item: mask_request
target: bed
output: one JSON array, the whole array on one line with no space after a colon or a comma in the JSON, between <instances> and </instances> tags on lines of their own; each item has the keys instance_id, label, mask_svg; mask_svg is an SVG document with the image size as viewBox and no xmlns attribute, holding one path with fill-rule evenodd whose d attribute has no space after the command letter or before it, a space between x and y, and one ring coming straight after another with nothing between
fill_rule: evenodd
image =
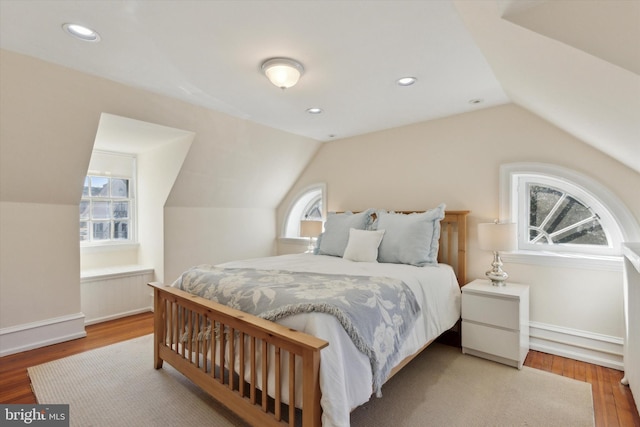
<instances>
[{"instance_id":1,"label":"bed","mask_svg":"<svg viewBox=\"0 0 640 427\"><path fill-rule=\"evenodd\" d=\"M374 362L382 358L364 354L344 325L328 312L314 311L278 317L275 322L205 298L210 291L202 291L200 296L193 290L201 288L199 278L191 289L187 287L187 272L172 286L150 283L154 290L154 363L157 370L167 362L250 424L257 426L301 425L305 427L348 427L350 411L380 393L380 386L397 372L439 336L457 324L460 316L460 287L466 281L466 218L468 211L444 211L443 207L436 240L437 262L420 267L396 262L353 262L352 257L323 254L296 254L231 262L210 268L213 274L252 274L257 271L271 279L271 272L284 273L285 277L277 276L277 281L297 281L300 276L316 276L324 280L334 280L334 275L341 275L341 282L387 278L399 281L411 290L419 307L414 320L403 333L405 339L392 351L385 352L386 369L373 370ZM388 219L418 218L405 212L394 212ZM239 281L237 277L225 277L227 283ZM386 254L391 257L398 256L396 250ZM394 236L388 232L389 242ZM393 226L387 221L387 230Z\"/></svg>"}]
</instances>

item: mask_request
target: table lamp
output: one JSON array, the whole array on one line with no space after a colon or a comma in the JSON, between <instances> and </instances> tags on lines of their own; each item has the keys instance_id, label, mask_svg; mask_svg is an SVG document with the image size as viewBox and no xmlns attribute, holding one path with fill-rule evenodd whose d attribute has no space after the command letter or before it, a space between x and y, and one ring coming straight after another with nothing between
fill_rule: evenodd
<instances>
[{"instance_id":1,"label":"table lamp","mask_svg":"<svg viewBox=\"0 0 640 427\"><path fill-rule=\"evenodd\" d=\"M323 222L318 220L300 220L300 237L309 237L309 245L308 249L305 253L313 253L314 251L312 240L320 235L322 231Z\"/></svg>"},{"instance_id":2,"label":"table lamp","mask_svg":"<svg viewBox=\"0 0 640 427\"><path fill-rule=\"evenodd\" d=\"M498 223L497 221L493 223L482 223L478 225L478 237L480 248L484 250L493 251L494 257L492 264L492 268L486 272L486 276L491 280L492 285L497 286L504 286L509 275L501 268L503 264L500 257L499 252L504 251L511 251L516 249L516 223Z\"/></svg>"}]
</instances>

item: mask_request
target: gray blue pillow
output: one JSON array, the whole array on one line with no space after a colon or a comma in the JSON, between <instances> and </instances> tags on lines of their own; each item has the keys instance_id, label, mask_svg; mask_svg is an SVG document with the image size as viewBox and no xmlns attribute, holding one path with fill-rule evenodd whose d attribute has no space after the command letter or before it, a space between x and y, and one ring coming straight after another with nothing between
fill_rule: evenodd
<instances>
[{"instance_id":1,"label":"gray blue pillow","mask_svg":"<svg viewBox=\"0 0 640 427\"><path fill-rule=\"evenodd\" d=\"M378 249L378 261L385 263L397 263L421 266L432 264L437 264L437 258L439 246L440 230L440 222L444 217L446 205L442 204L436 208L423 213L403 214L389 213L382 211L377 211L376 229L385 231L384 237Z\"/></svg>"},{"instance_id":2,"label":"gray blue pillow","mask_svg":"<svg viewBox=\"0 0 640 427\"><path fill-rule=\"evenodd\" d=\"M318 241L317 254L343 257L349 238L351 228L362 230L368 229L372 223L372 215L375 209L369 209L356 215L351 212L339 213L329 213L326 221L324 225L324 231Z\"/></svg>"}]
</instances>

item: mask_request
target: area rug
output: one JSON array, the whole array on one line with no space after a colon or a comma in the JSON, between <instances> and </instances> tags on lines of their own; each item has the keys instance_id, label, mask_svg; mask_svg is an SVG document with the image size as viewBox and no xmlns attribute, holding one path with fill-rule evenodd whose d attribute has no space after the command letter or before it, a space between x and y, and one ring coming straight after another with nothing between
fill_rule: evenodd
<instances>
[{"instance_id":1,"label":"area rug","mask_svg":"<svg viewBox=\"0 0 640 427\"><path fill-rule=\"evenodd\" d=\"M384 386L382 398L374 398L351 413L351 427L496 426L586 427L594 425L593 400L589 384L527 367L520 370L461 353L459 349L435 343L430 346ZM155 426L204 426L227 427L247 426L243 421L215 401L166 363L160 371L153 368L152 336L149 335L33 367L27 369L39 404L65 403L70 405L70 425L84 427Z\"/></svg>"}]
</instances>

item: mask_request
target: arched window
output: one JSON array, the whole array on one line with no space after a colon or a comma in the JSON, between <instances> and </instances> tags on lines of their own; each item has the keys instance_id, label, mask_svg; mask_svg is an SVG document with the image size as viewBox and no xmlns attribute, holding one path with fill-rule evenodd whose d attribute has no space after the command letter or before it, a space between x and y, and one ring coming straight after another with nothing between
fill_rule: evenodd
<instances>
[{"instance_id":1,"label":"arched window","mask_svg":"<svg viewBox=\"0 0 640 427\"><path fill-rule=\"evenodd\" d=\"M293 201L286 216L283 231L283 237L292 238L300 237L300 220L322 220L325 203L326 184L315 184L302 190Z\"/></svg>"},{"instance_id":2,"label":"arched window","mask_svg":"<svg viewBox=\"0 0 640 427\"><path fill-rule=\"evenodd\" d=\"M623 203L610 191L594 180L576 172L553 165L530 163L515 163L501 166L501 219L517 223L518 237L518 252L557 254L577 256L619 256L621 252L621 243L638 234L638 224Z\"/></svg>"}]
</instances>

